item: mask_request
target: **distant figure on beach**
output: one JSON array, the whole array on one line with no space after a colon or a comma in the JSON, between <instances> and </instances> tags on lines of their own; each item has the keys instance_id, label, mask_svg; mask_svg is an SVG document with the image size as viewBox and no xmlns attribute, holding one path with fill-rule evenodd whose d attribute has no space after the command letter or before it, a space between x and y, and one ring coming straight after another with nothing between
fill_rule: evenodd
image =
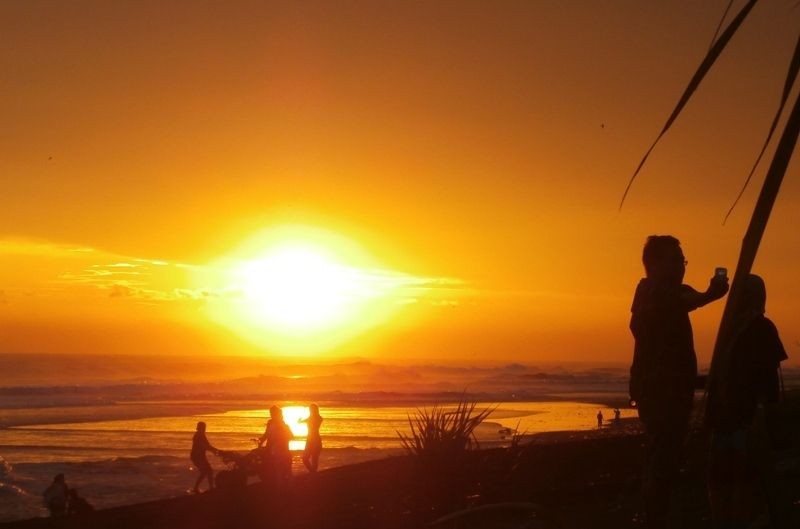
<instances>
[{"instance_id":1,"label":"distant figure on beach","mask_svg":"<svg viewBox=\"0 0 800 529\"><path fill-rule=\"evenodd\" d=\"M200 473L193 488L193 492L198 493L200 492L199 488L200 484L204 478L208 478L209 490L214 489L214 479L213 470L206 457L206 452L210 451L216 455L219 455L219 451L211 445L206 436L206 423L200 420L197 424L195 433L193 439L190 457L192 462Z\"/></svg>"},{"instance_id":2,"label":"distant figure on beach","mask_svg":"<svg viewBox=\"0 0 800 529\"><path fill-rule=\"evenodd\" d=\"M320 414L319 409L317 404L310 404L309 408L310 412L310 416L302 421L308 425L308 433L302 459L305 466L312 474L318 470L319 458L322 448L322 443L320 433L320 427L323 420Z\"/></svg>"},{"instance_id":3,"label":"distant figure on beach","mask_svg":"<svg viewBox=\"0 0 800 529\"><path fill-rule=\"evenodd\" d=\"M621 412L619 408L615 408L614 411L614 419L612 419L616 422L620 421L621 417Z\"/></svg>"},{"instance_id":4,"label":"distant figure on beach","mask_svg":"<svg viewBox=\"0 0 800 529\"><path fill-rule=\"evenodd\" d=\"M265 443L271 460L275 478L279 484L284 484L288 482L292 474L292 457L289 448L289 444L293 436L291 430L284 420L282 410L280 407L273 405L270 409L270 418L267 423L265 432L259 440L259 448Z\"/></svg>"},{"instance_id":5,"label":"distant figure on beach","mask_svg":"<svg viewBox=\"0 0 800 529\"><path fill-rule=\"evenodd\" d=\"M723 275L714 274L705 292L699 292L683 282L687 264L678 239L668 235L648 237L643 250L643 260L646 276L638 284L633 301L630 326L635 342L633 360L630 372L630 396L648 435L643 480L644 501L648 528L665 528L673 484L680 467L682 446L688 430L697 373L697 364L689 312L724 296L728 290L728 279Z\"/></svg>"},{"instance_id":6,"label":"distant figure on beach","mask_svg":"<svg viewBox=\"0 0 800 529\"><path fill-rule=\"evenodd\" d=\"M66 515L67 502L69 490L65 481L65 477L63 473L59 473L54 478L53 482L45 490L43 494L44 505L48 510L51 517L61 517Z\"/></svg>"},{"instance_id":7,"label":"distant figure on beach","mask_svg":"<svg viewBox=\"0 0 800 529\"><path fill-rule=\"evenodd\" d=\"M603 418L602 410L599 410L596 416L597 421L597 425L598 429L601 428L602 428L603 422L604 416Z\"/></svg>"},{"instance_id":8,"label":"distant figure on beach","mask_svg":"<svg viewBox=\"0 0 800 529\"><path fill-rule=\"evenodd\" d=\"M83 515L94 511L93 506L89 504L85 498L79 496L77 489L69 489L68 494L68 515Z\"/></svg>"},{"instance_id":9,"label":"distant figure on beach","mask_svg":"<svg viewBox=\"0 0 800 529\"><path fill-rule=\"evenodd\" d=\"M759 276L751 274L747 277L737 311L727 370L727 385L709 387L707 420L712 432L708 484L713 523L715 527L749 527L764 510L766 502L773 505L772 516L781 516L781 501L774 498L776 490L766 490L764 486L775 482L768 452L773 430L771 408L779 401L781 389L779 371L781 362L788 358L774 323L765 316L766 290L764 282ZM776 527L784 527L772 520Z\"/></svg>"}]
</instances>

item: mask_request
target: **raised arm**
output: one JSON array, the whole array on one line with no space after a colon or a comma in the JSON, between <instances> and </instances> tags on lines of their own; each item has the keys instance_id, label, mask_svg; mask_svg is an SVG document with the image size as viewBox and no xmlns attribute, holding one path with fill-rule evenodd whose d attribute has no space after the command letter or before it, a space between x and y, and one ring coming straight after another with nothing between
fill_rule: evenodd
<instances>
[{"instance_id":1,"label":"raised arm","mask_svg":"<svg viewBox=\"0 0 800 529\"><path fill-rule=\"evenodd\" d=\"M710 281L707 290L703 292L699 292L686 284L681 286L680 296L681 302L688 311L701 307L711 302L721 298L729 291L728 278L715 276Z\"/></svg>"}]
</instances>

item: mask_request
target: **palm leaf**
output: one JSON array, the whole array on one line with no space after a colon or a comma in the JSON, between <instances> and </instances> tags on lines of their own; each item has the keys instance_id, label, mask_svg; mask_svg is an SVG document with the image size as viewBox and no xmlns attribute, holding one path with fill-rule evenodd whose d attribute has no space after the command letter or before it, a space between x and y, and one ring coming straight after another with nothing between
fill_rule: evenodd
<instances>
[{"instance_id":1,"label":"palm leaf","mask_svg":"<svg viewBox=\"0 0 800 529\"><path fill-rule=\"evenodd\" d=\"M758 0L749 0L746 4L715 42L696 71L663 128L640 162L630 179L625 189L619 207L620 211L636 177L651 153L661 138L671 126L690 99L706 75Z\"/></svg>"},{"instance_id":2,"label":"palm leaf","mask_svg":"<svg viewBox=\"0 0 800 529\"><path fill-rule=\"evenodd\" d=\"M709 49L713 48L724 22L733 4L733 0L729 0L728 4L719 22L709 46Z\"/></svg>"},{"instance_id":3,"label":"palm leaf","mask_svg":"<svg viewBox=\"0 0 800 529\"><path fill-rule=\"evenodd\" d=\"M772 137L796 79L800 66L800 37L799 37L786 79L779 107L774 117L765 142L740 191L724 218L723 223L724 225L744 193Z\"/></svg>"}]
</instances>

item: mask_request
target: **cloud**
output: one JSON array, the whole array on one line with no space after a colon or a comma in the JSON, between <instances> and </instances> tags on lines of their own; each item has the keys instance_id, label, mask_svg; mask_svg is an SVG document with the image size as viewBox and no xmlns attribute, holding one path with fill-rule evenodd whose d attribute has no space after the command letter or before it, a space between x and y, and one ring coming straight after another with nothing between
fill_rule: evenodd
<instances>
[{"instance_id":1,"label":"cloud","mask_svg":"<svg viewBox=\"0 0 800 529\"><path fill-rule=\"evenodd\" d=\"M93 287L99 290L108 292L108 297L134 299L154 304L158 302L189 300L194 301L208 298L212 294L207 290L193 289L189 287L183 263L174 263L164 260L137 258L106 254L104 262L87 264L79 269L59 274L58 279L62 282Z\"/></svg>"},{"instance_id":2,"label":"cloud","mask_svg":"<svg viewBox=\"0 0 800 529\"><path fill-rule=\"evenodd\" d=\"M395 297L398 304L412 305L421 302L436 306L458 306L460 298L476 295L476 291L464 280L452 277L435 277L417 276L400 272L377 269L373 269L360 272L361 277L375 290Z\"/></svg>"},{"instance_id":3,"label":"cloud","mask_svg":"<svg viewBox=\"0 0 800 529\"><path fill-rule=\"evenodd\" d=\"M111 291L109 297L115 298L116 297L130 297L134 291L129 287L122 285L116 284L111 286Z\"/></svg>"},{"instance_id":4,"label":"cloud","mask_svg":"<svg viewBox=\"0 0 800 529\"><path fill-rule=\"evenodd\" d=\"M9 239L0 239L0 254L7 255L20 255L50 257L80 257L83 255L95 252L94 248L83 247L40 241L21 239L7 238Z\"/></svg>"},{"instance_id":5,"label":"cloud","mask_svg":"<svg viewBox=\"0 0 800 529\"><path fill-rule=\"evenodd\" d=\"M145 301L150 304L176 302L203 303L215 300L242 298L246 293L246 285L230 284L220 278L225 277L210 265L175 262L162 259L122 255L90 247L11 239L0 239L0 254L48 258L56 267L52 278L32 277L36 291L42 293L59 289L62 295L79 286L110 298ZM437 306L457 306L464 297L473 295L475 291L463 280L451 277L421 276L386 269L349 267L345 270L366 287L356 294L368 297L384 297L404 305L425 304ZM7 303L4 295L0 303ZM64 267L60 272L57 267Z\"/></svg>"},{"instance_id":6,"label":"cloud","mask_svg":"<svg viewBox=\"0 0 800 529\"><path fill-rule=\"evenodd\" d=\"M215 294L207 290L193 289L186 272L194 266L170 261L121 255L90 247L22 239L0 239L0 256L6 256L10 259L18 259L22 264L18 267L22 272L18 281L23 284L38 296L59 295L73 296L82 291L84 295L93 291L111 298L144 300L160 302L188 300L195 301L209 298ZM0 298L0 304L6 304L8 300L5 291ZM24 271L29 267L32 273L25 275Z\"/></svg>"}]
</instances>

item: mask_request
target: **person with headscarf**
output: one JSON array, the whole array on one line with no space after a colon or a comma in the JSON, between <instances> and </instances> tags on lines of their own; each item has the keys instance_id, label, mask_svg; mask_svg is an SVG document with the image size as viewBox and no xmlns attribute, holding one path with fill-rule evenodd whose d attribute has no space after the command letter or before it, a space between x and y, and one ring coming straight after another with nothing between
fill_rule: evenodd
<instances>
[{"instance_id":1,"label":"person with headscarf","mask_svg":"<svg viewBox=\"0 0 800 529\"><path fill-rule=\"evenodd\" d=\"M763 457L765 443L770 443L770 431L766 422L769 408L779 401L781 388L779 372L780 362L788 358L774 323L765 316L766 290L763 279L751 273L745 281L735 320L734 331L726 366L727 384L710 387L709 391L707 419L712 431L712 436L709 466L709 495L715 527L748 527L764 508L766 491L759 488L759 481L764 481L763 473L769 471Z\"/></svg>"}]
</instances>

